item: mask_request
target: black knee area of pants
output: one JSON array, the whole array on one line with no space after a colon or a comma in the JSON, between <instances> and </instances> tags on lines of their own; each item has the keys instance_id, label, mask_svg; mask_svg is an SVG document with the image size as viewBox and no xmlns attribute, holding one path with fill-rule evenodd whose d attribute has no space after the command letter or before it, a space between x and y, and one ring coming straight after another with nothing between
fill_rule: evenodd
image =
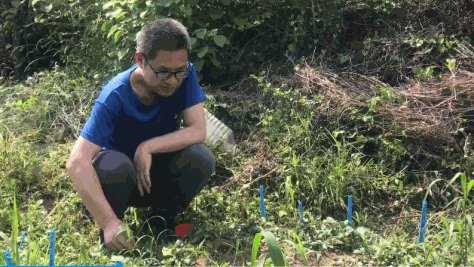
<instances>
[{"instance_id":1,"label":"black knee area of pants","mask_svg":"<svg viewBox=\"0 0 474 267\"><path fill-rule=\"evenodd\" d=\"M130 196L132 189L132 187L136 179L133 164L129 157L123 153L118 151L103 151L94 159L93 164L95 170L98 176L102 189L107 200L111 206L115 214L119 219L123 219L124 213L127 208L126 204Z\"/></svg>"}]
</instances>

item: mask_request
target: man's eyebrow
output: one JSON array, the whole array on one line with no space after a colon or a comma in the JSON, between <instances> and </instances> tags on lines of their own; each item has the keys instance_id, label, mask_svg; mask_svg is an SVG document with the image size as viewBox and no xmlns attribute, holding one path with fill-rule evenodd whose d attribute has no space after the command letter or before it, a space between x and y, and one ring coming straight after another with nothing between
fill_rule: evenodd
<instances>
[{"instance_id":1,"label":"man's eyebrow","mask_svg":"<svg viewBox=\"0 0 474 267\"><path fill-rule=\"evenodd\" d=\"M174 68L170 68L163 66L156 68L159 70L182 70L186 68L187 68L187 64L185 65L184 65L180 67Z\"/></svg>"}]
</instances>

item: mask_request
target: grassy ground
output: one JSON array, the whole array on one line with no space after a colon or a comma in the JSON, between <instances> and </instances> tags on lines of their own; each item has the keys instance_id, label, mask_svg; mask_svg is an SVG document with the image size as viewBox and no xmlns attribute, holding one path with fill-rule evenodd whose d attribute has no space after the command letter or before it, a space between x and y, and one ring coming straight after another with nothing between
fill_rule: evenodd
<instances>
[{"instance_id":1,"label":"grassy ground","mask_svg":"<svg viewBox=\"0 0 474 267\"><path fill-rule=\"evenodd\" d=\"M325 101L317 96L306 96L295 90L287 90L270 82L266 76L244 79L229 95L209 86L204 89L209 97L205 107L234 129L241 153L234 157L214 149L217 160L217 173L182 216L182 220L193 221L195 228L192 236L166 243L156 236L142 236L135 251L110 253L99 251L99 226L88 217L82 202L65 170L65 163L101 86L110 76L106 70L94 76L79 68L50 71L25 83L4 83L0 88L0 238L1 251L11 250L15 265L49 265L49 232L55 228L55 265L113 265L116 261L135 266L163 265L192 266L278 265L283 258L287 266L308 265L467 265L474 264L469 192L474 182L467 179L461 192L448 196L454 203L446 208L429 205L425 243L418 245L418 231L421 203L431 185L420 181L411 181L404 171L391 172L391 166L404 149L394 141L382 140L388 156L376 161L366 158L361 145L365 139L362 133L339 124L331 118L322 121L316 109ZM142 229L143 223L136 220L144 210L129 209L124 220L134 229ZM259 185L265 185L266 219L260 217ZM347 197L353 195L354 211L352 226L346 220ZM298 212L298 200L302 201L304 209L302 225ZM463 175L452 177L452 185L461 185ZM18 249L22 231L28 231L21 249ZM261 243L254 241L264 233ZM7 264L2 257L0 264Z\"/></svg>"}]
</instances>

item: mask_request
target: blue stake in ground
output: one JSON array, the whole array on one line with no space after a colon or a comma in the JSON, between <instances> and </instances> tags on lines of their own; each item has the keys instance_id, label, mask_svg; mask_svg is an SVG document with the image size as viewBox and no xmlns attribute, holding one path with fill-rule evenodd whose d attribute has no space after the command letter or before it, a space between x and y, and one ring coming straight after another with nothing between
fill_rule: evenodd
<instances>
[{"instance_id":1,"label":"blue stake in ground","mask_svg":"<svg viewBox=\"0 0 474 267\"><path fill-rule=\"evenodd\" d=\"M301 219L301 223L302 223L304 222L303 217L303 212L302 203L299 199L298 201L299 205L299 211Z\"/></svg>"},{"instance_id":2,"label":"blue stake in ground","mask_svg":"<svg viewBox=\"0 0 474 267\"><path fill-rule=\"evenodd\" d=\"M265 217L265 213L264 198L264 194L263 185L260 185L260 194L261 202L260 200L261 212L261 217Z\"/></svg>"},{"instance_id":3,"label":"blue stake in ground","mask_svg":"<svg viewBox=\"0 0 474 267\"><path fill-rule=\"evenodd\" d=\"M10 249L7 249L4 253L4 258L6 262L7 266L14 266L10 253Z\"/></svg>"},{"instance_id":4,"label":"blue stake in ground","mask_svg":"<svg viewBox=\"0 0 474 267\"><path fill-rule=\"evenodd\" d=\"M22 235L21 242L20 243L19 250L21 250L23 242L24 242L24 239L26 235L26 231L24 231Z\"/></svg>"},{"instance_id":5,"label":"blue stake in ground","mask_svg":"<svg viewBox=\"0 0 474 267\"><path fill-rule=\"evenodd\" d=\"M351 224L352 220L352 195L349 195L348 198L348 205L347 216L348 224Z\"/></svg>"},{"instance_id":6,"label":"blue stake in ground","mask_svg":"<svg viewBox=\"0 0 474 267\"><path fill-rule=\"evenodd\" d=\"M422 208L422 212L420 221L419 236L419 243L423 243L424 241L424 232L426 224L426 216L427 202L425 201L423 201Z\"/></svg>"},{"instance_id":7,"label":"blue stake in ground","mask_svg":"<svg viewBox=\"0 0 474 267\"><path fill-rule=\"evenodd\" d=\"M55 231L56 230L52 229L50 235L50 257L49 266L54 266L54 262L55 246Z\"/></svg>"}]
</instances>

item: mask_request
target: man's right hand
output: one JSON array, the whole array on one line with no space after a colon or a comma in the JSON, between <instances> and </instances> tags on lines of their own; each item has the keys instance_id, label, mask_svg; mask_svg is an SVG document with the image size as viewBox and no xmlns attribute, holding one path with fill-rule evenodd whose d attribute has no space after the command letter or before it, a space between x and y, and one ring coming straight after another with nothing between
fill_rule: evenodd
<instances>
[{"instance_id":1,"label":"man's right hand","mask_svg":"<svg viewBox=\"0 0 474 267\"><path fill-rule=\"evenodd\" d=\"M133 250L135 243L132 232L130 230L130 239L128 239L127 234L126 225L120 220L116 219L109 222L103 230L104 232L104 241L106 246L110 249L114 251L119 251L123 249Z\"/></svg>"}]
</instances>

